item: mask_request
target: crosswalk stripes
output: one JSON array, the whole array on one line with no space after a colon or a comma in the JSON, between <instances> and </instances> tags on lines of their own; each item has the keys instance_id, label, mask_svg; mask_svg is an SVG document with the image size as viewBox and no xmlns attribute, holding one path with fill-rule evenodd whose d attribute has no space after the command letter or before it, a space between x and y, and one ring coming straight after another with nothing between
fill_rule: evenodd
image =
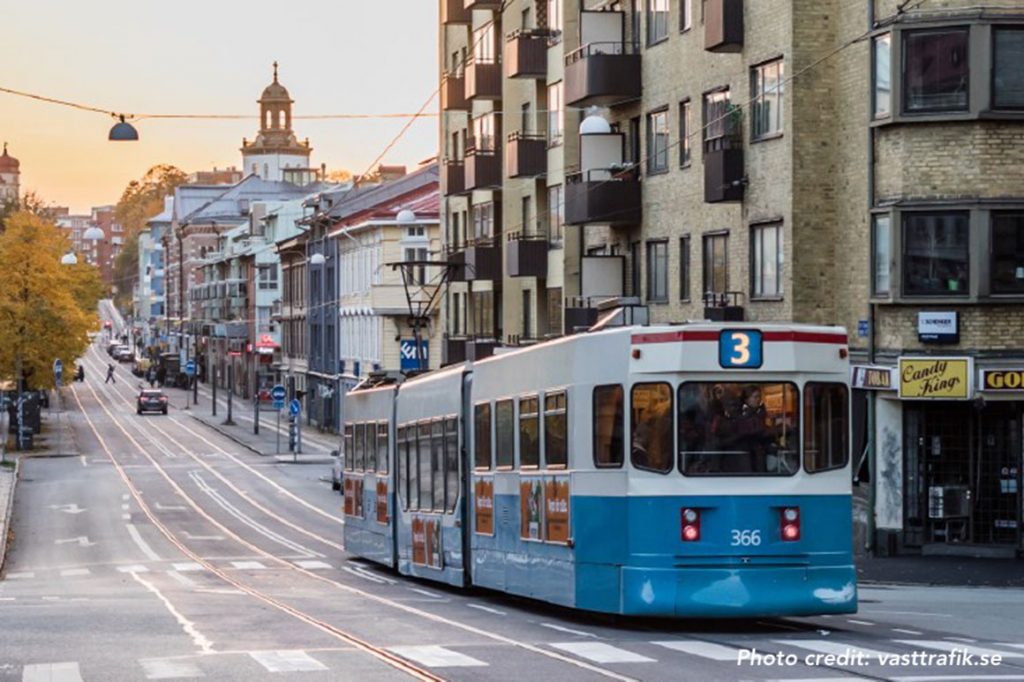
<instances>
[{"instance_id":1,"label":"crosswalk stripes","mask_svg":"<svg viewBox=\"0 0 1024 682\"><path fill-rule=\"evenodd\" d=\"M25 665L23 669L22 682L83 682L77 662L59 662L57 663L49 663Z\"/></svg>"},{"instance_id":2,"label":"crosswalk stripes","mask_svg":"<svg viewBox=\"0 0 1024 682\"><path fill-rule=\"evenodd\" d=\"M119 566L117 568L118 572L125 573L146 573L150 571L147 566L137 564L133 565Z\"/></svg>"},{"instance_id":3,"label":"crosswalk stripes","mask_svg":"<svg viewBox=\"0 0 1024 682\"><path fill-rule=\"evenodd\" d=\"M299 560L294 563L299 567L308 570L329 569L332 567L325 562L316 560Z\"/></svg>"},{"instance_id":4,"label":"crosswalk stripes","mask_svg":"<svg viewBox=\"0 0 1024 682\"><path fill-rule=\"evenodd\" d=\"M139 663L143 668L147 679L176 679L205 677L203 672L194 662L178 659L158 659L140 659Z\"/></svg>"},{"instance_id":5,"label":"crosswalk stripes","mask_svg":"<svg viewBox=\"0 0 1024 682\"><path fill-rule=\"evenodd\" d=\"M388 650L402 657L425 666L433 668L446 667L476 667L487 666L488 664L470 656L436 645L422 645L420 646L401 646L389 647Z\"/></svg>"},{"instance_id":6,"label":"crosswalk stripes","mask_svg":"<svg viewBox=\"0 0 1024 682\"><path fill-rule=\"evenodd\" d=\"M296 672L323 671L329 669L303 650L273 650L271 651L257 651L249 652L250 656L259 663L269 672Z\"/></svg>"},{"instance_id":7,"label":"crosswalk stripes","mask_svg":"<svg viewBox=\"0 0 1024 682\"><path fill-rule=\"evenodd\" d=\"M173 563L173 570L180 572L195 572L204 570L202 566L195 562L182 562L178 563Z\"/></svg>"},{"instance_id":8,"label":"crosswalk stripes","mask_svg":"<svg viewBox=\"0 0 1024 682\"><path fill-rule=\"evenodd\" d=\"M639 663L656 662L656 660L639 654L604 643L594 642L565 642L561 643L552 643L550 646L597 663Z\"/></svg>"},{"instance_id":9,"label":"crosswalk stripes","mask_svg":"<svg viewBox=\"0 0 1024 682\"><path fill-rule=\"evenodd\" d=\"M736 662L739 649L708 642L688 640L671 640L669 641L654 641L650 644L713 660Z\"/></svg>"},{"instance_id":10,"label":"crosswalk stripes","mask_svg":"<svg viewBox=\"0 0 1024 682\"><path fill-rule=\"evenodd\" d=\"M232 561L231 563L234 568L241 570L262 570L267 569L265 565L257 561Z\"/></svg>"},{"instance_id":11,"label":"crosswalk stripes","mask_svg":"<svg viewBox=\"0 0 1024 682\"><path fill-rule=\"evenodd\" d=\"M70 569L64 569L60 571L61 577L76 577L90 574L90 570L87 568L74 568Z\"/></svg>"},{"instance_id":12,"label":"crosswalk stripes","mask_svg":"<svg viewBox=\"0 0 1024 682\"><path fill-rule=\"evenodd\" d=\"M1017 652L997 650L958 642L953 642L938 640L897 640L900 642L916 648L922 648L933 649L949 653L955 649L966 652L975 656L1000 656L1004 659L1009 658L1024 658L1024 651Z\"/></svg>"},{"instance_id":13,"label":"crosswalk stripes","mask_svg":"<svg viewBox=\"0 0 1024 682\"><path fill-rule=\"evenodd\" d=\"M865 660L872 661L878 661L882 657L890 656L892 653L848 644L836 641L810 640L793 639L773 639L776 644L800 648L823 654L859 656Z\"/></svg>"}]
</instances>

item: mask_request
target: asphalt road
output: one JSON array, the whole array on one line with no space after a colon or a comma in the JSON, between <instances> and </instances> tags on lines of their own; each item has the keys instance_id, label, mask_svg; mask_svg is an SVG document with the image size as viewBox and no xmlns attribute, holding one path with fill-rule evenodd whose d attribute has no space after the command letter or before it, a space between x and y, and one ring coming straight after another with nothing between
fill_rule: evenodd
<instances>
[{"instance_id":1,"label":"asphalt road","mask_svg":"<svg viewBox=\"0 0 1024 682\"><path fill-rule=\"evenodd\" d=\"M348 557L342 546L341 497L326 483L327 466L286 466L252 454L173 408L169 416L134 414L135 379L120 367L118 384L102 384L106 356L94 348L87 358L88 383L69 386L66 401L80 457L26 459L13 513L15 538L0 591L0 680L122 680L206 678L221 680L278 679L285 675L306 680L448 679L463 680L649 680L880 679L924 680L1024 679L1024 595L1018 590L879 586L861 589L862 613L845 617L727 622L620 620L571 612L483 591L464 592L409 579ZM940 655L955 649L1004 657L1001 665L913 665L914 661L881 661L880 654ZM863 656L840 662L814 656L847 652ZM751 665L752 652L783 655L782 663L762 659Z\"/></svg>"}]
</instances>

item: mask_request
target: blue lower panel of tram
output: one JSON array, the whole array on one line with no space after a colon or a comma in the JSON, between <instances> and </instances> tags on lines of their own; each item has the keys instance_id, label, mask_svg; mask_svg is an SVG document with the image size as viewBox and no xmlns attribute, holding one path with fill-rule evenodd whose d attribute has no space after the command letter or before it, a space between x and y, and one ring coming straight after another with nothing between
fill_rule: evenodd
<instances>
[{"instance_id":1,"label":"blue lower panel of tram","mask_svg":"<svg viewBox=\"0 0 1024 682\"><path fill-rule=\"evenodd\" d=\"M361 486L361 506L357 507L359 514L345 516L344 537L346 552L389 566L393 566L393 543L391 525L388 518L393 507L390 498L390 494L382 490L383 495L379 495L374 480L370 479ZM387 505L381 508L381 504Z\"/></svg>"},{"instance_id":2,"label":"blue lower panel of tram","mask_svg":"<svg viewBox=\"0 0 1024 682\"><path fill-rule=\"evenodd\" d=\"M613 498L573 497L572 504L575 545L575 606L582 609L626 614L683 617L728 617L791 616L856 612L856 574L851 555L851 497L843 496L689 496ZM786 508L799 509L799 539L787 542L781 539L782 514ZM699 540L683 542L681 535L683 509L699 511Z\"/></svg>"}]
</instances>

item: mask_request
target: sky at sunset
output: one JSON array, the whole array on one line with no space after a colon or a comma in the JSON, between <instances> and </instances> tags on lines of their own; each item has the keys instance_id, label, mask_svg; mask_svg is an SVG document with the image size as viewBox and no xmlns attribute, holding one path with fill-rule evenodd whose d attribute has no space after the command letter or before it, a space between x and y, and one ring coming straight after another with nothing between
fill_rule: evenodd
<instances>
[{"instance_id":1,"label":"sky at sunset","mask_svg":"<svg viewBox=\"0 0 1024 682\"><path fill-rule=\"evenodd\" d=\"M314 114L416 112L437 87L437 3L431 0L305 0L298 2L206 0L89 0L33 0L29 2L0 1L0 86L128 113L251 114L253 119L220 121L139 120L140 143L110 143L106 138L113 121L101 114L83 112L0 93L0 139L21 162L22 190L36 190L46 201L84 213L92 206L116 202L127 183L158 163L170 163L187 172L241 164L241 138L254 138L258 128L258 96L272 78L271 62L280 61L280 80L293 97L295 115ZM310 138L314 164L362 173L406 121L393 119L369 121L294 121L298 139ZM384 161L412 166L437 152L437 120L420 119ZM438 111L436 99L428 111Z\"/></svg>"}]
</instances>

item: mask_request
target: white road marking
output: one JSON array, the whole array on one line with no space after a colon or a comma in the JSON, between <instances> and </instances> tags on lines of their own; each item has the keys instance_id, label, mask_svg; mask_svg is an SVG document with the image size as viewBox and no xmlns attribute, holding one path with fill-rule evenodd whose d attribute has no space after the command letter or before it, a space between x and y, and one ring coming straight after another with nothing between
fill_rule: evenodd
<instances>
[{"instance_id":1,"label":"white road marking","mask_svg":"<svg viewBox=\"0 0 1024 682\"><path fill-rule=\"evenodd\" d=\"M156 587L141 577L136 573L132 573L133 578L151 592L164 604L167 609L183 628L184 632L190 636L194 644L200 649L202 653L212 653L212 642L199 632L193 623L184 617Z\"/></svg>"},{"instance_id":2,"label":"white road marking","mask_svg":"<svg viewBox=\"0 0 1024 682\"><path fill-rule=\"evenodd\" d=\"M35 577L35 573L30 571L21 572L11 573L7 574L7 579L30 579Z\"/></svg>"},{"instance_id":3,"label":"white road marking","mask_svg":"<svg viewBox=\"0 0 1024 682\"><path fill-rule=\"evenodd\" d=\"M488 666L488 664L470 656L436 645L424 645L420 646L403 646L389 647L388 650L402 657L431 668L448 667L479 667Z\"/></svg>"},{"instance_id":4,"label":"white road marking","mask_svg":"<svg viewBox=\"0 0 1024 682\"><path fill-rule=\"evenodd\" d=\"M324 562L315 560L300 560L295 562L297 566L308 570L327 569L331 569L330 565Z\"/></svg>"},{"instance_id":5,"label":"white road marking","mask_svg":"<svg viewBox=\"0 0 1024 682\"><path fill-rule=\"evenodd\" d=\"M777 639L773 642L786 646L798 647L818 653L839 655L846 654L860 655L867 660L878 661L880 657L894 656L894 653L861 647L836 641L807 640L793 639Z\"/></svg>"},{"instance_id":6,"label":"white road marking","mask_svg":"<svg viewBox=\"0 0 1024 682\"><path fill-rule=\"evenodd\" d=\"M160 511L185 511L187 508L181 505L171 505L165 506L158 502L155 504L155 508Z\"/></svg>"},{"instance_id":7,"label":"white road marking","mask_svg":"<svg viewBox=\"0 0 1024 682\"><path fill-rule=\"evenodd\" d=\"M85 510L87 509L78 507L77 503L70 503L72 504L58 505L50 505L48 509L55 510L74 515L87 511Z\"/></svg>"},{"instance_id":8,"label":"white road marking","mask_svg":"<svg viewBox=\"0 0 1024 682\"><path fill-rule=\"evenodd\" d=\"M465 604L469 607L497 615L507 615L506 612L496 609L482 605L473 603Z\"/></svg>"},{"instance_id":9,"label":"white road marking","mask_svg":"<svg viewBox=\"0 0 1024 682\"><path fill-rule=\"evenodd\" d=\"M127 513L123 513L125 514L122 514L122 520L131 520L131 514Z\"/></svg>"},{"instance_id":10,"label":"white road marking","mask_svg":"<svg viewBox=\"0 0 1024 682\"><path fill-rule=\"evenodd\" d=\"M129 523L130 524L125 524L129 534L135 543L146 557L148 559L152 561L160 561L161 559L159 555L145 542L138 530L134 525Z\"/></svg>"},{"instance_id":11,"label":"white road marking","mask_svg":"<svg viewBox=\"0 0 1024 682\"><path fill-rule=\"evenodd\" d=\"M74 577L78 576L89 575L91 571L87 568L73 568L71 569L64 569L60 571L61 577Z\"/></svg>"},{"instance_id":12,"label":"white road marking","mask_svg":"<svg viewBox=\"0 0 1024 682\"><path fill-rule=\"evenodd\" d=\"M428 597L435 599L443 599L442 595L425 590L417 588L409 588L409 590Z\"/></svg>"},{"instance_id":13,"label":"white road marking","mask_svg":"<svg viewBox=\"0 0 1024 682\"><path fill-rule=\"evenodd\" d=\"M919 636L923 634L923 632L915 630L899 628L892 628L893 631L901 633L910 635Z\"/></svg>"},{"instance_id":14,"label":"white road marking","mask_svg":"<svg viewBox=\"0 0 1024 682\"><path fill-rule=\"evenodd\" d=\"M391 585L395 585L398 581L384 576L371 571L359 564L355 563L349 562L350 572L355 572L373 580Z\"/></svg>"},{"instance_id":15,"label":"white road marking","mask_svg":"<svg viewBox=\"0 0 1024 682\"><path fill-rule=\"evenodd\" d=\"M597 635L583 631L550 623L540 623L541 626L554 630L570 634L574 634L579 636L592 637L597 638Z\"/></svg>"},{"instance_id":16,"label":"white road marking","mask_svg":"<svg viewBox=\"0 0 1024 682\"><path fill-rule=\"evenodd\" d=\"M130 494L126 493L124 494L122 494L122 498L120 498L124 501L128 501L130 498Z\"/></svg>"},{"instance_id":17,"label":"white road marking","mask_svg":"<svg viewBox=\"0 0 1024 682\"><path fill-rule=\"evenodd\" d=\"M202 566L195 562L181 562L179 563L173 563L172 565L175 571L182 572L192 572L204 570Z\"/></svg>"},{"instance_id":18,"label":"white road marking","mask_svg":"<svg viewBox=\"0 0 1024 682\"><path fill-rule=\"evenodd\" d=\"M33 664L25 665L23 669L22 682L82 682L78 662L61 662L57 663Z\"/></svg>"},{"instance_id":19,"label":"white road marking","mask_svg":"<svg viewBox=\"0 0 1024 682\"><path fill-rule=\"evenodd\" d=\"M1024 652L1008 652L964 644L935 640L897 640L903 643L914 647L934 649L947 652L958 649L976 656L986 656L990 657L998 655L1005 659L1008 658L1020 658L1024 657Z\"/></svg>"},{"instance_id":20,"label":"white road marking","mask_svg":"<svg viewBox=\"0 0 1024 682\"><path fill-rule=\"evenodd\" d=\"M193 535L187 531L183 531L184 536L189 540L206 541L223 541L225 537L218 535L213 535L203 536Z\"/></svg>"},{"instance_id":21,"label":"white road marking","mask_svg":"<svg viewBox=\"0 0 1024 682\"><path fill-rule=\"evenodd\" d=\"M972 644L977 642L979 640L971 638L950 636L943 637L946 640L964 643Z\"/></svg>"},{"instance_id":22,"label":"white road marking","mask_svg":"<svg viewBox=\"0 0 1024 682\"><path fill-rule=\"evenodd\" d=\"M147 679L174 679L203 677L204 673L195 663L178 659L138 659L145 672Z\"/></svg>"},{"instance_id":23,"label":"white road marking","mask_svg":"<svg viewBox=\"0 0 1024 682\"><path fill-rule=\"evenodd\" d=\"M377 584L386 584L384 580L376 576L358 571L348 566L341 566L342 570L356 576Z\"/></svg>"},{"instance_id":24,"label":"white road marking","mask_svg":"<svg viewBox=\"0 0 1024 682\"><path fill-rule=\"evenodd\" d=\"M174 570L166 572L169 577L185 587L190 589L195 587L195 582L190 579L186 576Z\"/></svg>"},{"instance_id":25,"label":"white road marking","mask_svg":"<svg viewBox=\"0 0 1024 682\"><path fill-rule=\"evenodd\" d=\"M595 642L567 642L563 643L552 643L550 646L567 652L576 656L600 663L635 663L656 662L656 659L649 658L608 644Z\"/></svg>"},{"instance_id":26,"label":"white road marking","mask_svg":"<svg viewBox=\"0 0 1024 682\"><path fill-rule=\"evenodd\" d=\"M14 597L0 597L0 602L14 601L17 599Z\"/></svg>"},{"instance_id":27,"label":"white road marking","mask_svg":"<svg viewBox=\"0 0 1024 682\"><path fill-rule=\"evenodd\" d=\"M327 667L302 650L280 650L278 651L252 651L248 654L270 672L284 672L317 671L327 670Z\"/></svg>"},{"instance_id":28,"label":"white road marking","mask_svg":"<svg viewBox=\"0 0 1024 682\"><path fill-rule=\"evenodd\" d=\"M666 641L652 641L651 644L717 661L727 661L735 663L738 657L739 649L708 642L698 641L670 640Z\"/></svg>"},{"instance_id":29,"label":"white road marking","mask_svg":"<svg viewBox=\"0 0 1024 682\"><path fill-rule=\"evenodd\" d=\"M195 590L197 593L229 595L238 595L245 594L242 590L231 588L202 588Z\"/></svg>"},{"instance_id":30,"label":"white road marking","mask_svg":"<svg viewBox=\"0 0 1024 682\"><path fill-rule=\"evenodd\" d=\"M873 622L854 619L847 619L847 622L854 624L868 626L872 626L876 624Z\"/></svg>"},{"instance_id":31,"label":"white road marking","mask_svg":"<svg viewBox=\"0 0 1024 682\"><path fill-rule=\"evenodd\" d=\"M257 561L232 561L231 563L234 568L241 570L265 570L267 567L263 564Z\"/></svg>"},{"instance_id":32,"label":"white road marking","mask_svg":"<svg viewBox=\"0 0 1024 682\"><path fill-rule=\"evenodd\" d=\"M55 540L54 543L58 545L65 544L72 544L76 543L82 547L94 546L96 543L90 542L88 536L80 536L73 538Z\"/></svg>"},{"instance_id":33,"label":"white road marking","mask_svg":"<svg viewBox=\"0 0 1024 682\"><path fill-rule=\"evenodd\" d=\"M124 511L128 511L130 507L130 505L126 503L121 505L121 509Z\"/></svg>"},{"instance_id":34,"label":"white road marking","mask_svg":"<svg viewBox=\"0 0 1024 682\"><path fill-rule=\"evenodd\" d=\"M79 456L81 464L83 467L87 467L88 463L87 459L85 455L81 455Z\"/></svg>"},{"instance_id":35,"label":"white road marking","mask_svg":"<svg viewBox=\"0 0 1024 682\"><path fill-rule=\"evenodd\" d=\"M128 565L116 567L118 571L124 573L129 573L133 574L138 573L145 573L149 571L148 567L141 565Z\"/></svg>"}]
</instances>

